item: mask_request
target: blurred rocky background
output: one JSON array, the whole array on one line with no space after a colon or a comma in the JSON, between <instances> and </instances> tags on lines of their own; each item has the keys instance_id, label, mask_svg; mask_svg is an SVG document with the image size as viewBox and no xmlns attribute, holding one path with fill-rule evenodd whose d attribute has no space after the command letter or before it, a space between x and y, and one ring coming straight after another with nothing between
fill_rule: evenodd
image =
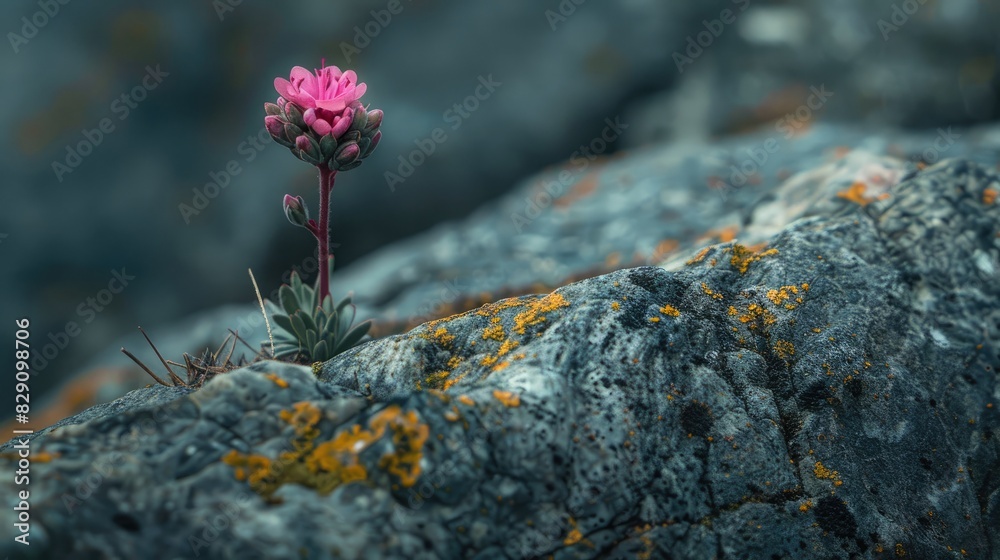
<instances>
[{"instance_id":1,"label":"blurred rocky background","mask_svg":"<svg viewBox=\"0 0 1000 560\"><path fill-rule=\"evenodd\" d=\"M481 4L447 0L303 1L289 7L229 0L176 3L116 0L94 5L72 0L43 0L0 5L8 44L0 53L5 82L0 110L3 182L0 227L2 318L30 317L36 356L33 390L40 396L82 370L126 364L115 343L141 324L151 331L196 333L186 316L229 304L249 304L255 298L245 270L252 268L266 296L290 267L308 264L313 242L283 219L279 201L285 192L304 195L315 207L315 171L261 135L264 102L276 98L271 81L295 65L353 67L370 89L364 101L385 110L382 145L363 166L340 177L333 195L332 236L339 267L363 301L367 279L351 263L367 255L382 279L424 236L372 256L377 249L448 221L500 210L489 202L525 184L526 177L555 180L560 170L572 171L577 196L595 189L582 175L599 158L652 149L700 152L690 164L670 159L671 181L660 181L659 201L669 207L670 188L694 188L710 197L752 182L781 180L810 166L840 143L848 150L876 135L876 153L890 153L893 138L921 138L896 155L915 165L954 155L941 153L957 133L971 146L996 145L996 132L959 133L1000 117L1000 0L805 0L798 1L713 0L700 2L547 0ZM515 275L518 282L550 285L592 268L629 265L633 259L574 247L569 225L555 237L520 228L505 232L499 259L553 251L546 264ZM411 265L402 283L426 283L442 302L454 297L444 280L457 277L439 262L436 269ZM763 164L752 158L772 140L783 142L807 142ZM433 251L458 254L472 246L487 252L497 245L460 243L441 233ZM380 310L402 297L382 283L368 310ZM585 215L596 221L643 206L634 201ZM584 225L585 239L618 239L622 232ZM646 260L670 251L649 234ZM522 197L505 201L506 214L530 211ZM705 158L721 138L728 155L706 165ZM436 298L429 307L410 303L411 313L443 310ZM866 127L828 129L816 137L816 122ZM702 234L693 226L675 235L692 241ZM72 398L94 399L94 382ZM797 153L813 158L796 165ZM661 211L660 221L679 218Z\"/></svg>"}]
</instances>

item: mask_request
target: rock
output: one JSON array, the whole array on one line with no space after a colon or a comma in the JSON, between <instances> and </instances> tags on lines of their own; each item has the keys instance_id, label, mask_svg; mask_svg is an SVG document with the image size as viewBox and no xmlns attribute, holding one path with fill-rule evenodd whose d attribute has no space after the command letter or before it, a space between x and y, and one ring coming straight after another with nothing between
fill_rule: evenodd
<instances>
[{"instance_id":1,"label":"rock","mask_svg":"<svg viewBox=\"0 0 1000 560\"><path fill-rule=\"evenodd\" d=\"M817 121L874 124L921 129L983 123L1000 117L1000 76L995 31L1000 21L1000 3L963 1L944 3L910 0L843 1L835 3L813 0L797 2L734 0L721 6L700 25L690 29L685 46L675 49L664 72L678 79L669 90L654 92L629 104L622 117L636 124L626 140L631 146L672 139L691 141L692 137L724 134L760 126L781 131L801 131ZM731 10L731 23L719 19L723 9Z\"/></svg>"},{"instance_id":2,"label":"rock","mask_svg":"<svg viewBox=\"0 0 1000 560\"><path fill-rule=\"evenodd\" d=\"M355 293L359 317L376 319L375 335L401 333L426 321L461 312L504 297L549 291L572 281L630 266L683 262L710 243L737 239L745 245L765 240L801 216L849 211L869 199L890 194L902 176L929 162L957 154L990 166L1000 159L1000 127L953 129L947 139L938 132L903 132L839 126L818 125L790 138L769 131L702 144L691 142L665 144L616 158L595 160L583 168L569 162L521 181L509 194L460 221L446 223L426 233L393 244L333 274L333 294ZM253 343L267 338L261 314L248 289L247 304L220 307L164 325L144 325L163 355L178 361L183 352L195 354L208 347L216 349L231 328ZM130 327L130 333L80 367L79 376L114 365L132 373L114 384L105 377L83 381L114 397L150 383L151 379L118 351L124 346L151 365L158 361L140 334ZM266 280L258 273L264 297L275 298L281 275ZM312 278L316 269L305 267L306 278Z\"/></svg>"},{"instance_id":3,"label":"rock","mask_svg":"<svg viewBox=\"0 0 1000 560\"><path fill-rule=\"evenodd\" d=\"M313 240L282 218L280 199L287 192L302 195L316 209L316 171L270 141L263 127L263 103L277 98L271 82L295 65L315 67L322 61L356 69L370 89L364 100L386 111L383 142L363 166L339 178L333 197L331 238L342 264L444 220L462 216L549 162L565 159L601 130L627 98L655 83L665 85L672 80L660 72L673 45L682 43L681 31L709 13L703 6L642 0L625 5L550 3L564 21L549 22L546 7L529 4L476 5L453 1L371 1L342 7L311 0L276 15L273 7L228 0L193 5L153 6L118 0L87 9L60 5L50 24L4 58L15 88L1 118L10 134L0 154L12 203L2 217L2 256L19 270L0 281L7 301L24 303L4 310L3 316L30 315L41 341L75 321L83 332L51 362L37 364L36 394L65 377L66 369L139 324L175 320L196 311L253 298L245 270L252 266L259 279L278 278L288 265L310 258ZM112 271L124 268L136 280L97 314L77 310L107 285ZM22 33L21 17L50 20L36 4L1 7L16 34ZM153 90L139 87L151 66L166 74ZM98 129L103 118L113 127L106 135Z\"/></svg>"},{"instance_id":4,"label":"rock","mask_svg":"<svg viewBox=\"0 0 1000 560\"><path fill-rule=\"evenodd\" d=\"M803 217L767 237L771 224L762 219L758 247L729 242L711 246L684 263L630 268L574 283L547 294L503 300L354 348L324 364L318 380L304 368L265 361L218 377L199 390L164 403L118 403L119 412L95 413L35 438L32 451L52 459L32 464L32 555L61 557L285 557L296 554L318 557L498 558L751 557L881 558L889 554L921 558L1000 558L1000 454L997 369L1000 365L1000 181L994 171L965 160L950 160L908 176L881 193L858 189L846 193L860 202L840 208L829 192L787 191L772 203L800 208ZM11 525L0 527L2 553L16 552ZM4 496L14 496L12 480L0 480Z\"/></svg>"}]
</instances>

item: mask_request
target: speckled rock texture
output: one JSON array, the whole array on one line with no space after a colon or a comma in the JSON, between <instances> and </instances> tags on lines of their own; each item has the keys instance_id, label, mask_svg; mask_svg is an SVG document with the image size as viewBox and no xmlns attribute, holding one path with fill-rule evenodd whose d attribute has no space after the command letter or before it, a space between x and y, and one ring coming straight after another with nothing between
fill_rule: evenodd
<instances>
[{"instance_id":1,"label":"speckled rock texture","mask_svg":"<svg viewBox=\"0 0 1000 560\"><path fill-rule=\"evenodd\" d=\"M357 347L323 365L317 379L307 368L265 362L218 377L192 395L87 417L90 421L53 430L32 443L49 460L32 465L33 554L38 557L443 558L1000 558L1000 414L1000 208L996 173L968 161L952 160L904 177L882 192L865 192L854 206L835 207L827 194L787 191L773 200L800 205L805 216L751 246L740 240L711 246L681 263L625 269L565 286L549 294L507 299ZM0 553L25 553L12 547L11 527L4 526Z\"/></svg>"}]
</instances>

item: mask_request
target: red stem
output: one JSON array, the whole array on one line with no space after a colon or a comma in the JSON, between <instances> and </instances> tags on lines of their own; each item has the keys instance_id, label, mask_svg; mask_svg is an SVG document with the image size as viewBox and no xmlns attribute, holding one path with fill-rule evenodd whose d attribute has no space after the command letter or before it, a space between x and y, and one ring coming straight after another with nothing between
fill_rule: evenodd
<instances>
[{"instance_id":1,"label":"red stem","mask_svg":"<svg viewBox=\"0 0 1000 560\"><path fill-rule=\"evenodd\" d=\"M320 210L317 236L319 243L319 295L318 301L320 305L330 293L329 286L329 228L330 196L333 187L336 171L329 169L324 165L319 167L320 181Z\"/></svg>"}]
</instances>

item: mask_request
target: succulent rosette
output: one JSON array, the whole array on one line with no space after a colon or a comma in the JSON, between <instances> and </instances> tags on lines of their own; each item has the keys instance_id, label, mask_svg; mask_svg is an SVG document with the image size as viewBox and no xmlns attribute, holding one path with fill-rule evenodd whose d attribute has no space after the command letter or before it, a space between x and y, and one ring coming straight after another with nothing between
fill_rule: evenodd
<instances>
[{"instance_id":1,"label":"succulent rosette","mask_svg":"<svg viewBox=\"0 0 1000 560\"><path fill-rule=\"evenodd\" d=\"M274 80L274 87L280 96L275 103L265 103L265 126L275 141L287 147L300 159L318 167L336 171L343 171L355 168L375 149L381 137L380 127L383 114L381 110L368 110L359 102L367 88L366 84L358 83L355 71L342 71L336 66L325 66L312 72L296 65L291 71L289 80L279 77Z\"/></svg>"}]
</instances>

